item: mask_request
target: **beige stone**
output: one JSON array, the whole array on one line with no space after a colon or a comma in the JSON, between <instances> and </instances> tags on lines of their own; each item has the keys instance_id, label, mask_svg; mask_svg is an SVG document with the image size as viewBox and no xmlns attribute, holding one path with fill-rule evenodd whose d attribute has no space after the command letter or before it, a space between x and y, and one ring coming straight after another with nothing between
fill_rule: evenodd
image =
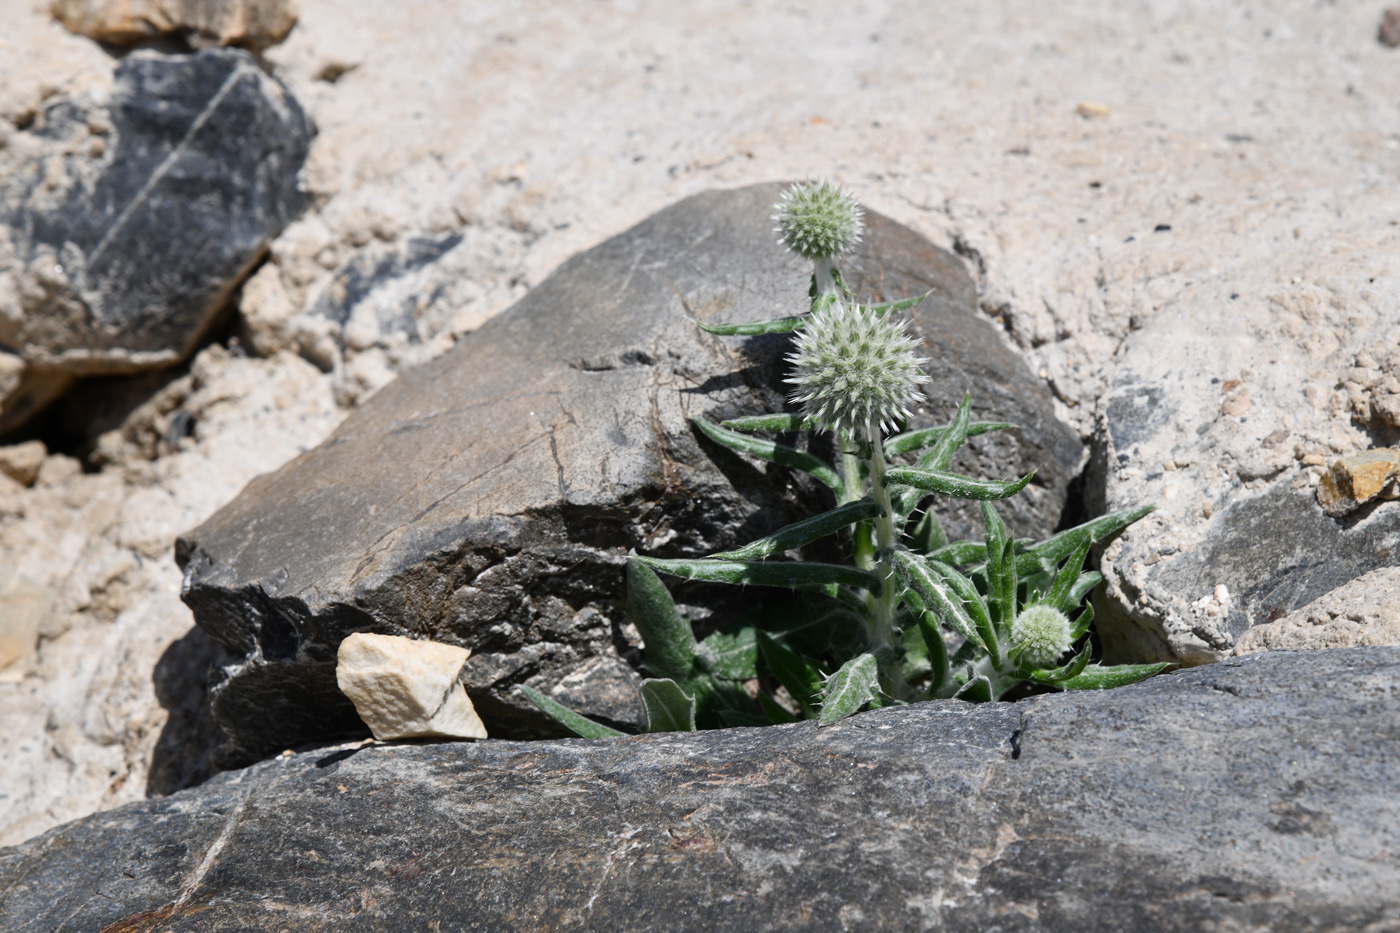
<instances>
[{"instance_id":1,"label":"beige stone","mask_svg":"<svg viewBox=\"0 0 1400 933\"><path fill-rule=\"evenodd\" d=\"M46 446L40 441L34 440L0 448L0 471L26 486L33 484L48 453Z\"/></svg>"},{"instance_id":2,"label":"beige stone","mask_svg":"<svg viewBox=\"0 0 1400 933\"><path fill-rule=\"evenodd\" d=\"M169 34L188 34L200 44L238 45L259 49L283 40L297 20L295 0L55 0L52 6L53 16L74 32L103 42L126 45Z\"/></svg>"},{"instance_id":3,"label":"beige stone","mask_svg":"<svg viewBox=\"0 0 1400 933\"><path fill-rule=\"evenodd\" d=\"M0 670L31 656L35 651L41 621L53 602L54 595L8 566L0 566Z\"/></svg>"},{"instance_id":4,"label":"beige stone","mask_svg":"<svg viewBox=\"0 0 1400 933\"><path fill-rule=\"evenodd\" d=\"M1396 481L1400 479L1400 449L1377 448L1336 460L1328 471L1322 475L1317 491L1318 501L1329 515L1340 517L1371 501L1378 499L1394 499L1400 496Z\"/></svg>"},{"instance_id":5,"label":"beige stone","mask_svg":"<svg viewBox=\"0 0 1400 933\"><path fill-rule=\"evenodd\" d=\"M1239 655L1269 650L1291 650L1400 645L1400 566L1373 571L1357 578L1278 620L1252 627L1240 639L1232 653Z\"/></svg>"},{"instance_id":6,"label":"beige stone","mask_svg":"<svg viewBox=\"0 0 1400 933\"><path fill-rule=\"evenodd\" d=\"M424 737L465 738L487 738L487 732L458 678L470 652L466 649L435 642L386 635L356 633L343 640L338 651L337 684L355 705L360 716L378 740Z\"/></svg>"}]
</instances>

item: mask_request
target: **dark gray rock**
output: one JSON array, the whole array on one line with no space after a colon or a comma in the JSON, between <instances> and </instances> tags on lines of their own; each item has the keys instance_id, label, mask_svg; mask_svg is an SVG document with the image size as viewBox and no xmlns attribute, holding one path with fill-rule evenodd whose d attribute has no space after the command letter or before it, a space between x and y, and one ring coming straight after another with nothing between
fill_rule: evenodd
<instances>
[{"instance_id":1,"label":"dark gray rock","mask_svg":"<svg viewBox=\"0 0 1400 933\"><path fill-rule=\"evenodd\" d=\"M1015 704L926 703L862 714L822 730L812 724L606 741L375 746L295 755L217 777L198 789L90 816L0 853L0 926L15 933L61 930L556 930L692 930L1201 931L1400 930L1400 648L1259 654L1161 677L1114 692L1042 696Z\"/></svg>"},{"instance_id":2,"label":"dark gray rock","mask_svg":"<svg viewBox=\"0 0 1400 933\"><path fill-rule=\"evenodd\" d=\"M774 242L769 216L779 185L694 196L568 262L513 307L463 339L454 350L398 378L350 416L327 442L250 486L178 545L187 601L199 625L235 655L211 689L215 717L230 736L224 763L241 765L276 750L358 728L355 711L334 686L336 646L351 631L374 631L458 643L474 651L465 673L472 699L494 737L557 734L512 687L526 682L613 723L635 723L640 711L619 602L627 549L668 556L705 554L761 535L831 504L826 491L786 470L744 459L699 437L688 419L783 410L787 334L749 339L711 337L691 320L755 320L802 310L811 269ZM958 260L893 221L871 214L869 236L845 268L858 294L875 298L935 291L913 317L931 366L931 410L919 423L946 420L966 389L974 393L976 417L1018 421L1022 430L976 439L959 468L1003 477L1040 467L1035 486L1008 506L1011 525L1020 534L1045 534L1055 526L1082 451L1075 435L1053 417L1049 396L976 311L974 286ZM754 595L718 587L684 593L701 623L712 598L751 601ZM981 534L969 508L947 513L952 531Z\"/></svg>"},{"instance_id":3,"label":"dark gray rock","mask_svg":"<svg viewBox=\"0 0 1400 933\"><path fill-rule=\"evenodd\" d=\"M170 365L185 358L224 307L231 293L278 232L303 209L305 198L296 180L309 148L310 129L301 108L281 84L263 72L247 51L210 48L189 56L134 52L119 63L108 103L70 97L52 99L31 127L10 140L0 174L0 344L0 353L18 358L24 373L0 397L0 432L17 426L73 377L130 372Z\"/></svg>"}]
</instances>

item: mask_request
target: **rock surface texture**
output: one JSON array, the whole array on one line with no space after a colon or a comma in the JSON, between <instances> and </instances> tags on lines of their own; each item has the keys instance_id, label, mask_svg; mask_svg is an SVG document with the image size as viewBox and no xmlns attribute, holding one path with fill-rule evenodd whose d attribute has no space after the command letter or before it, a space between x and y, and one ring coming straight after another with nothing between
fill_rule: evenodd
<instances>
[{"instance_id":1,"label":"rock surface texture","mask_svg":"<svg viewBox=\"0 0 1400 933\"><path fill-rule=\"evenodd\" d=\"M50 98L25 132L14 134L0 151L0 433L18 426L80 376L126 373L171 365L187 357L271 240L305 205L296 177L306 157L310 131L301 108L281 84L264 73L246 51L213 49L182 57L135 52L118 65L108 99L62 96Z\"/></svg>"},{"instance_id":2,"label":"rock surface texture","mask_svg":"<svg viewBox=\"0 0 1400 933\"><path fill-rule=\"evenodd\" d=\"M821 506L822 496L803 478L698 441L689 417L723 418L783 409L785 336L715 339L691 321L747 321L802 311L810 272L773 240L769 218L779 185L697 195L570 261L518 304L461 341L454 350L404 375L361 407L325 444L257 483L179 543L186 576L183 596L199 624L235 656L213 688L214 714L231 739L224 760L238 764L358 725L353 709L334 687L333 660L340 640L355 630L419 636L467 647L473 652L465 677L473 701L494 736L549 734L549 723L512 687L519 682L550 691L572 677L590 681L580 712L631 724L640 716L635 674L620 655L631 647L618 606L627 549L663 555L701 555L760 536ZM930 405L917 422L945 421L965 390L973 393L977 417L1018 422L1020 431L976 439L960 468L972 473L1013 475L1038 467L1038 485L1010 504L1009 520L1020 535L1052 531L1082 454L1076 438L1053 414L1051 400L975 311L973 286L958 260L880 215L872 214L863 248L844 265L856 293L875 299L935 291L915 312L913 329L931 361ZM950 533L973 534L969 508L949 512Z\"/></svg>"},{"instance_id":3,"label":"rock surface texture","mask_svg":"<svg viewBox=\"0 0 1400 933\"><path fill-rule=\"evenodd\" d=\"M1400 649L1264 654L1163 677L1117 691L1045 696L1015 704L929 703L862 714L825 729L812 724L620 740L351 748L278 758L170 798L127 806L65 826L0 855L0 923L14 933L154 927L164 931L278 929L292 916L304 930L448 929L1073 931L1392 930L1400 926L1400 732Z\"/></svg>"},{"instance_id":4,"label":"rock surface texture","mask_svg":"<svg viewBox=\"0 0 1400 933\"><path fill-rule=\"evenodd\" d=\"M53 0L53 16L73 31L104 43L129 45L160 37L177 36L195 45L238 45L258 50L281 41L296 23L297 9L294 0Z\"/></svg>"}]
</instances>

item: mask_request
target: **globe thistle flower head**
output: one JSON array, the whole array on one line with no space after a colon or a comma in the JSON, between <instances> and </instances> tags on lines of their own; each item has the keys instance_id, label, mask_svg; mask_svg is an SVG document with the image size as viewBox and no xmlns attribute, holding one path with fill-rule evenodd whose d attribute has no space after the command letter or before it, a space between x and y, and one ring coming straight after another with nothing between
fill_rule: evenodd
<instances>
[{"instance_id":1,"label":"globe thistle flower head","mask_svg":"<svg viewBox=\"0 0 1400 933\"><path fill-rule=\"evenodd\" d=\"M812 260L828 259L846 252L860 240L864 228L862 210L849 190L829 181L797 183L783 193L772 218L777 224L775 230L780 236L780 241L795 253Z\"/></svg>"},{"instance_id":2,"label":"globe thistle flower head","mask_svg":"<svg viewBox=\"0 0 1400 933\"><path fill-rule=\"evenodd\" d=\"M928 360L914 356L915 341L906 334L902 324L865 307L838 302L813 314L804 328L796 333L796 351L787 358L795 370L787 382L795 387L792 401L802 405L807 415L815 419L822 429L855 436L865 434L874 425L887 432L909 415L909 407L923 398L917 387L928 380L919 367Z\"/></svg>"},{"instance_id":3,"label":"globe thistle flower head","mask_svg":"<svg viewBox=\"0 0 1400 933\"><path fill-rule=\"evenodd\" d=\"M1012 642L1018 646L1022 646L1022 660L1034 668L1047 668L1054 664L1071 646L1071 625L1066 615L1052 606L1040 602L1022 609L1012 624Z\"/></svg>"}]
</instances>

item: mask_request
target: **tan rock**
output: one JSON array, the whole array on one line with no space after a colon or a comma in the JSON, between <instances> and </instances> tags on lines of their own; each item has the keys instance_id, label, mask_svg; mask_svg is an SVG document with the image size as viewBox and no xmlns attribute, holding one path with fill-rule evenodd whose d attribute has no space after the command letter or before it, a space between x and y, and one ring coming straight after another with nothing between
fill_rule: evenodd
<instances>
[{"instance_id":1,"label":"tan rock","mask_svg":"<svg viewBox=\"0 0 1400 933\"><path fill-rule=\"evenodd\" d=\"M43 442L35 440L0 448L0 471L26 486L33 484L41 466L48 454L47 449Z\"/></svg>"},{"instance_id":2,"label":"tan rock","mask_svg":"<svg viewBox=\"0 0 1400 933\"><path fill-rule=\"evenodd\" d=\"M166 35L185 34L197 45L237 45L260 49L281 41L297 21L296 0L55 0L51 8L54 17L73 32L107 43L127 45Z\"/></svg>"},{"instance_id":3,"label":"tan rock","mask_svg":"<svg viewBox=\"0 0 1400 933\"><path fill-rule=\"evenodd\" d=\"M0 671L32 655L35 651L41 621L53 601L52 594L9 567L0 566Z\"/></svg>"},{"instance_id":4,"label":"tan rock","mask_svg":"<svg viewBox=\"0 0 1400 933\"><path fill-rule=\"evenodd\" d=\"M1318 502L1329 515L1340 517L1373 500L1400 498L1400 449L1378 448L1338 459L1321 478L1317 494Z\"/></svg>"},{"instance_id":5,"label":"tan rock","mask_svg":"<svg viewBox=\"0 0 1400 933\"><path fill-rule=\"evenodd\" d=\"M1400 566L1370 572L1326 594L1309 604L1275 621L1251 627L1239 640L1233 653L1239 655L1271 650L1302 650L1364 646L1400 646Z\"/></svg>"},{"instance_id":6,"label":"tan rock","mask_svg":"<svg viewBox=\"0 0 1400 933\"><path fill-rule=\"evenodd\" d=\"M470 652L466 649L435 642L386 635L356 633L343 640L338 650L337 685L349 697L377 740L420 737L487 738L487 732L458 678Z\"/></svg>"}]
</instances>

